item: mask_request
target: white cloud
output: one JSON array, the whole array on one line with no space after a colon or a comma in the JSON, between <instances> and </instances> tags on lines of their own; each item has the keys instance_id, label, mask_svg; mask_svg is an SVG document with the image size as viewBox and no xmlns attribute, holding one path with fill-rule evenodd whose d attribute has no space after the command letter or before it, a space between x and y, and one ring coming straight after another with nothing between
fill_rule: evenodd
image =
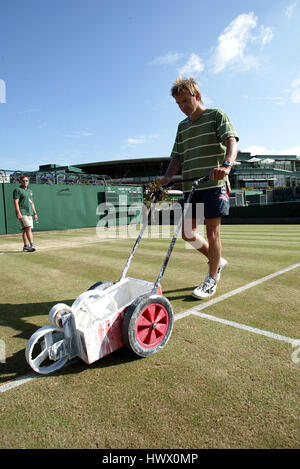
<instances>
[{"instance_id":1,"label":"white cloud","mask_svg":"<svg viewBox=\"0 0 300 469\"><path fill-rule=\"evenodd\" d=\"M223 33L218 38L218 44L215 49L212 61L213 63L213 70L215 73L219 73L229 66L242 70L247 70L259 67L259 62L257 56L246 52L248 47L257 44L262 48L273 39L273 33L271 27L260 26L260 33L256 35L254 33L258 26L258 19L252 11L248 13L244 13L235 18L225 29Z\"/></svg>"},{"instance_id":2,"label":"white cloud","mask_svg":"<svg viewBox=\"0 0 300 469\"><path fill-rule=\"evenodd\" d=\"M288 6L285 10L285 16L289 19L291 19L293 17L295 10L295 9L297 5L297 1L294 2L289 5Z\"/></svg>"},{"instance_id":3,"label":"white cloud","mask_svg":"<svg viewBox=\"0 0 300 469\"><path fill-rule=\"evenodd\" d=\"M259 39L259 40L261 43L261 47L263 48L266 44L270 43L274 36L272 29L270 27L266 27L262 25L261 28L261 33Z\"/></svg>"},{"instance_id":4,"label":"white cloud","mask_svg":"<svg viewBox=\"0 0 300 469\"><path fill-rule=\"evenodd\" d=\"M183 57L183 54L174 52L169 52L166 54L155 58L150 62L148 63L151 65L157 65L172 64L176 62L181 58Z\"/></svg>"},{"instance_id":5,"label":"white cloud","mask_svg":"<svg viewBox=\"0 0 300 469\"><path fill-rule=\"evenodd\" d=\"M252 11L248 14L242 14L235 18L218 38L218 44L215 52L214 65L214 71L217 73L222 71L229 64L238 60L244 60L244 51L247 44L251 38L251 30L255 28L257 24L257 18Z\"/></svg>"},{"instance_id":6,"label":"white cloud","mask_svg":"<svg viewBox=\"0 0 300 469\"><path fill-rule=\"evenodd\" d=\"M154 140L159 138L159 135L157 134L152 134L154 135L135 137L137 138L130 138L132 137L125 139L126 143L133 146L146 143L150 143Z\"/></svg>"},{"instance_id":7,"label":"white cloud","mask_svg":"<svg viewBox=\"0 0 300 469\"><path fill-rule=\"evenodd\" d=\"M250 152L251 156L268 155L295 155L300 156L300 146L291 147L283 150L280 150L268 149L264 146L251 145L241 151L246 152Z\"/></svg>"},{"instance_id":8,"label":"white cloud","mask_svg":"<svg viewBox=\"0 0 300 469\"><path fill-rule=\"evenodd\" d=\"M69 134L65 134L62 136L69 138L75 138L88 137L93 135L93 133L91 132L85 131L81 131L83 132L76 132Z\"/></svg>"},{"instance_id":9,"label":"white cloud","mask_svg":"<svg viewBox=\"0 0 300 469\"><path fill-rule=\"evenodd\" d=\"M291 83L290 87L283 90L282 92L286 97L290 98L291 102L295 104L296 104L300 103L300 73L298 73L298 77L294 79Z\"/></svg>"},{"instance_id":10,"label":"white cloud","mask_svg":"<svg viewBox=\"0 0 300 469\"><path fill-rule=\"evenodd\" d=\"M292 86L291 97L292 102L296 104L299 103L300 103L300 78L294 79L291 85Z\"/></svg>"},{"instance_id":11,"label":"white cloud","mask_svg":"<svg viewBox=\"0 0 300 469\"><path fill-rule=\"evenodd\" d=\"M263 97L256 96L242 95L242 98L247 100L258 101L267 101L275 103L277 105L282 105L286 103L286 99L283 97L279 95L280 96L271 97L267 96ZM290 92L289 89L288 92Z\"/></svg>"},{"instance_id":12,"label":"white cloud","mask_svg":"<svg viewBox=\"0 0 300 469\"><path fill-rule=\"evenodd\" d=\"M204 67L204 66L201 59L197 54L193 53L192 53L189 58L186 64L182 67L178 69L178 72L180 76L187 76L185 77L197 76L203 71Z\"/></svg>"},{"instance_id":13,"label":"white cloud","mask_svg":"<svg viewBox=\"0 0 300 469\"><path fill-rule=\"evenodd\" d=\"M6 103L6 84L4 80L2 79L0 79L0 103Z\"/></svg>"}]
</instances>

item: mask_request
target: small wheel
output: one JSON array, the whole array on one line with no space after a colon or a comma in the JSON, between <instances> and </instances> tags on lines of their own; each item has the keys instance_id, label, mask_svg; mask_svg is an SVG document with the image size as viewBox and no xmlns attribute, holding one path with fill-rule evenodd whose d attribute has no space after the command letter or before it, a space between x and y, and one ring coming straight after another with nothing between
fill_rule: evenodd
<instances>
[{"instance_id":1,"label":"small wheel","mask_svg":"<svg viewBox=\"0 0 300 469\"><path fill-rule=\"evenodd\" d=\"M146 357L156 353L165 346L171 335L174 323L174 316L171 304L166 298L160 295L150 294L145 294L135 299L128 308L124 316L122 331L124 341L126 346L136 354L142 357Z\"/></svg>"},{"instance_id":2,"label":"small wheel","mask_svg":"<svg viewBox=\"0 0 300 469\"><path fill-rule=\"evenodd\" d=\"M63 367L68 360L67 356L55 361L49 359L49 348L55 343L63 339L64 335L63 331L52 326L46 326L39 329L32 335L27 344L25 352L26 359L28 363L34 371L40 374L49 374Z\"/></svg>"},{"instance_id":3,"label":"small wheel","mask_svg":"<svg viewBox=\"0 0 300 469\"><path fill-rule=\"evenodd\" d=\"M104 290L108 288L113 285L113 282L107 281L100 281L91 286L88 290L95 290L93 289L100 290Z\"/></svg>"},{"instance_id":4,"label":"small wheel","mask_svg":"<svg viewBox=\"0 0 300 469\"><path fill-rule=\"evenodd\" d=\"M48 315L50 323L54 326L58 328L62 328L61 319L64 313L72 312L72 308L67 305L62 303L59 303L54 306L50 310Z\"/></svg>"}]
</instances>

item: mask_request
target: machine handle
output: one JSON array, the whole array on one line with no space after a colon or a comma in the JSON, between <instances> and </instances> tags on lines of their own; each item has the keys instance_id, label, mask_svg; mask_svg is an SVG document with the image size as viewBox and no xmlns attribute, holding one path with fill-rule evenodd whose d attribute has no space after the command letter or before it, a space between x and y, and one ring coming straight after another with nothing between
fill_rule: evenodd
<instances>
[{"instance_id":1,"label":"machine handle","mask_svg":"<svg viewBox=\"0 0 300 469\"><path fill-rule=\"evenodd\" d=\"M209 176L207 175L208 176L204 176L197 179L193 178L190 178L173 181L173 180L168 183L165 185L161 186L161 190L164 190L170 187L175 184L185 182L189 182L193 181L196 186L204 182L210 181L209 180Z\"/></svg>"}]
</instances>

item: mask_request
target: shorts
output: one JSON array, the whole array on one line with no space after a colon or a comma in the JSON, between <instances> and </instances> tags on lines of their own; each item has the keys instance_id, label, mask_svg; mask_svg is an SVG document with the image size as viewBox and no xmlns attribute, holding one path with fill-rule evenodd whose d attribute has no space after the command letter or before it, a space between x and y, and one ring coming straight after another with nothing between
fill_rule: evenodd
<instances>
[{"instance_id":1,"label":"shorts","mask_svg":"<svg viewBox=\"0 0 300 469\"><path fill-rule=\"evenodd\" d=\"M22 229L29 228L33 228L33 221L32 216L28 215L23 215L19 220L20 224Z\"/></svg>"},{"instance_id":2,"label":"shorts","mask_svg":"<svg viewBox=\"0 0 300 469\"><path fill-rule=\"evenodd\" d=\"M223 186L210 189L201 190L195 191L193 195L192 200L186 214L185 218L200 219L204 217L208 219L213 218L217 218L229 215L229 210L230 206L229 201L229 194L227 191L227 186L223 184ZM184 204L188 198L189 193L186 193L184 199Z\"/></svg>"}]
</instances>

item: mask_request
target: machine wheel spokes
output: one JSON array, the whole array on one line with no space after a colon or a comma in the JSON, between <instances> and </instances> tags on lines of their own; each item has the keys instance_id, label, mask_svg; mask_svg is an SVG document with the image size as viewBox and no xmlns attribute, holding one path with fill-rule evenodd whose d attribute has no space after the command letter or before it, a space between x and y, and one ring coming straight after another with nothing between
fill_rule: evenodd
<instances>
[{"instance_id":1,"label":"machine wheel spokes","mask_svg":"<svg viewBox=\"0 0 300 469\"><path fill-rule=\"evenodd\" d=\"M136 336L137 340L142 346L147 347L152 347L160 343L164 337L168 330L169 320L167 311L165 307L159 303L152 303L143 310L138 318L136 325Z\"/></svg>"},{"instance_id":2,"label":"machine wheel spokes","mask_svg":"<svg viewBox=\"0 0 300 469\"><path fill-rule=\"evenodd\" d=\"M134 300L125 313L122 328L123 338L126 346L138 356L145 357L156 353L164 347L170 338L174 322L174 316L171 304L167 299L161 295L148 294L144 294Z\"/></svg>"},{"instance_id":3,"label":"machine wheel spokes","mask_svg":"<svg viewBox=\"0 0 300 469\"><path fill-rule=\"evenodd\" d=\"M53 326L46 326L39 329L32 335L27 344L25 355L28 363L35 372L42 374L49 374L61 368L65 365L69 358L65 356L57 360L51 360L49 356L50 349L56 342L61 341L64 337L63 331Z\"/></svg>"}]
</instances>

